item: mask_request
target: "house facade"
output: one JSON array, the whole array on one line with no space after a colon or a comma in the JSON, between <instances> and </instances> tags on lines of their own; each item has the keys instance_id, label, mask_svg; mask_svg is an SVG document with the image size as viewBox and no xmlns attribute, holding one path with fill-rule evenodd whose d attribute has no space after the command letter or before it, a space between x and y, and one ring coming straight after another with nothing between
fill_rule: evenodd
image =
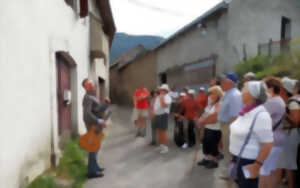
<instances>
[{"instance_id":1,"label":"house facade","mask_svg":"<svg viewBox=\"0 0 300 188\"><path fill-rule=\"evenodd\" d=\"M82 118L82 109L81 105L84 92L81 86L81 81L88 76L97 83L97 92L100 100L109 95L109 50L115 31L115 27L110 7L108 0L35 0L27 1L11 0L0 2L0 24L1 28L0 35L0 72L1 78L0 84L1 92L0 97L1 105L0 110L1 132L5 133L0 137L0 187L7 187L12 188L23 187L38 175L51 166L57 164L62 148L63 142L72 136L84 133L85 127Z\"/></svg>"},{"instance_id":2,"label":"house facade","mask_svg":"<svg viewBox=\"0 0 300 188\"><path fill-rule=\"evenodd\" d=\"M155 50L157 54L157 70L158 84L165 82L180 89L185 86L189 86L193 88L199 88L199 86L207 86L211 78L221 74L233 71L235 65L242 60L252 57L258 54L258 47L260 43L267 43L271 39L274 41L283 41L292 38L300 37L300 3L296 0L285 1L277 0L227 0L220 3L183 28L167 39L159 46Z\"/></svg>"},{"instance_id":3,"label":"house facade","mask_svg":"<svg viewBox=\"0 0 300 188\"><path fill-rule=\"evenodd\" d=\"M147 50L142 46L140 45L135 48L124 54L115 62L111 65L110 70L111 87L110 94L111 98L113 102L120 105L133 106L132 98L134 93L136 89L143 85L150 91L156 88L157 81L156 72L156 54L151 50Z\"/></svg>"}]
</instances>

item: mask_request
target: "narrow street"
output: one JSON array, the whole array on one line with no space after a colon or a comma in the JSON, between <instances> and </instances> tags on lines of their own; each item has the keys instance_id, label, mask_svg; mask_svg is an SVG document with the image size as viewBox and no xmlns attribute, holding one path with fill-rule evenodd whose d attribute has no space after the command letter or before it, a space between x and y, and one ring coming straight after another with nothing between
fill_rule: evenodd
<instances>
[{"instance_id":1,"label":"narrow street","mask_svg":"<svg viewBox=\"0 0 300 188\"><path fill-rule=\"evenodd\" d=\"M84 187L87 188L166 188L194 188L198 187L217 188L225 188L224 181L218 178L220 174L219 170L208 170L198 166L191 170L195 149L190 149L184 150L177 148L170 137L170 151L166 154L159 154L158 150L155 147L146 145L149 141L149 136L145 139L140 138L136 139L134 136L134 129L130 122L131 116L131 109L113 107L112 125L106 130L106 136L103 147L99 155L99 163L106 168L104 178L88 180ZM169 134L171 135L173 124L171 124ZM201 152L197 158L201 158Z\"/></svg>"}]
</instances>

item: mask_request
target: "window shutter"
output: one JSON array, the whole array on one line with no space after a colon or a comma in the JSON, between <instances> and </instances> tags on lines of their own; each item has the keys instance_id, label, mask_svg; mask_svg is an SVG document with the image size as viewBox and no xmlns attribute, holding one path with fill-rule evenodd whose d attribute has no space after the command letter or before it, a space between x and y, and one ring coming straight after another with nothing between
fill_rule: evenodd
<instances>
[{"instance_id":1,"label":"window shutter","mask_svg":"<svg viewBox=\"0 0 300 188\"><path fill-rule=\"evenodd\" d=\"M80 0L80 17L82 18L87 16L88 14L88 0Z\"/></svg>"}]
</instances>

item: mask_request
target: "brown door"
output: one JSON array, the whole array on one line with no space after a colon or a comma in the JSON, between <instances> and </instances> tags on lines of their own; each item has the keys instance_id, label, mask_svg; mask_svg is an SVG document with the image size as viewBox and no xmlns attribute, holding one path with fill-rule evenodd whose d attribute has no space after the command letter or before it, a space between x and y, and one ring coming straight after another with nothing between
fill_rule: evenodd
<instances>
[{"instance_id":1,"label":"brown door","mask_svg":"<svg viewBox=\"0 0 300 188\"><path fill-rule=\"evenodd\" d=\"M105 80L99 77L98 79L99 87L99 100L100 102L104 102L105 95L104 90L105 92Z\"/></svg>"},{"instance_id":2,"label":"brown door","mask_svg":"<svg viewBox=\"0 0 300 188\"><path fill-rule=\"evenodd\" d=\"M70 131L71 131L71 104L67 104L65 100L64 99L64 92L67 90L71 91L71 77L70 72L71 74L70 68L65 60L65 59L58 55L56 55L57 83L57 95L58 115L59 130L59 134L60 136L63 132Z\"/></svg>"}]
</instances>

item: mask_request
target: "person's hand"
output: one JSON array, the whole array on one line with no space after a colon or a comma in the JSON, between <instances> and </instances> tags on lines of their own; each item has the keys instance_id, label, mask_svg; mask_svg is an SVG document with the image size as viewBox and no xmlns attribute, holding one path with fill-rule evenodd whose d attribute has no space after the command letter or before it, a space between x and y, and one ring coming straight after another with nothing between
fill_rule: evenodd
<instances>
[{"instance_id":1,"label":"person's hand","mask_svg":"<svg viewBox=\"0 0 300 188\"><path fill-rule=\"evenodd\" d=\"M250 178L253 179L257 178L259 175L259 171L261 166L259 164L255 163L251 164L247 166L246 165L246 169L249 171L250 175Z\"/></svg>"},{"instance_id":2,"label":"person's hand","mask_svg":"<svg viewBox=\"0 0 300 188\"><path fill-rule=\"evenodd\" d=\"M100 125L104 127L105 128L107 124L106 123L105 121L102 121Z\"/></svg>"},{"instance_id":3,"label":"person's hand","mask_svg":"<svg viewBox=\"0 0 300 188\"><path fill-rule=\"evenodd\" d=\"M198 126L200 126L200 127L205 125L203 119L200 118L196 121Z\"/></svg>"},{"instance_id":4,"label":"person's hand","mask_svg":"<svg viewBox=\"0 0 300 188\"><path fill-rule=\"evenodd\" d=\"M111 105L111 100L108 98L106 98L105 101L105 103L109 105L110 103Z\"/></svg>"}]
</instances>

